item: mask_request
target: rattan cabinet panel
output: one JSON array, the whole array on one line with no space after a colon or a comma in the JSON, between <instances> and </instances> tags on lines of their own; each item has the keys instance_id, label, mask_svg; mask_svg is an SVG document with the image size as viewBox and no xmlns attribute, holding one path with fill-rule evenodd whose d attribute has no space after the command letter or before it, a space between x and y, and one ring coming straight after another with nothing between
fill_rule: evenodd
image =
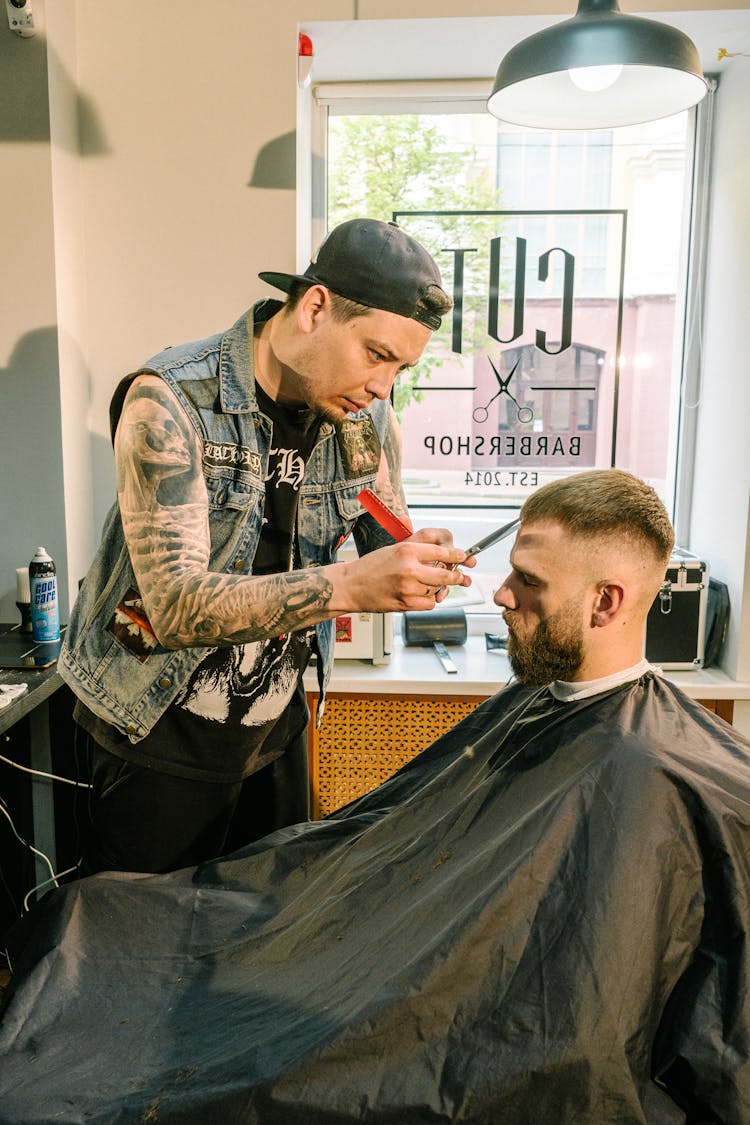
<instances>
[{"instance_id":1,"label":"rattan cabinet panel","mask_svg":"<svg viewBox=\"0 0 750 1125\"><path fill-rule=\"evenodd\" d=\"M332 812L376 787L473 710L485 697L444 696L435 698L385 695L338 695L332 693L327 696L323 722L318 730L311 720L310 737L311 761L312 815L316 819ZM310 709L314 713L315 697L309 697Z\"/></svg>"}]
</instances>

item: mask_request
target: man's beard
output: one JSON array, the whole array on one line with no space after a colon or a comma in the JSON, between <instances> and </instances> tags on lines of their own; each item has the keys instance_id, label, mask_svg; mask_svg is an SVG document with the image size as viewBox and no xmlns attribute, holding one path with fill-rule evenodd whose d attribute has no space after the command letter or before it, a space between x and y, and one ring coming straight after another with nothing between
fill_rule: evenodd
<instances>
[{"instance_id":1,"label":"man's beard","mask_svg":"<svg viewBox=\"0 0 750 1125\"><path fill-rule=\"evenodd\" d=\"M529 637L522 639L511 631L515 614L509 610L503 615L509 627L508 644L508 654L512 669L519 682L530 685L545 685L555 680L573 680L583 662L583 631L580 621L580 603L569 602L557 613L541 621Z\"/></svg>"}]
</instances>

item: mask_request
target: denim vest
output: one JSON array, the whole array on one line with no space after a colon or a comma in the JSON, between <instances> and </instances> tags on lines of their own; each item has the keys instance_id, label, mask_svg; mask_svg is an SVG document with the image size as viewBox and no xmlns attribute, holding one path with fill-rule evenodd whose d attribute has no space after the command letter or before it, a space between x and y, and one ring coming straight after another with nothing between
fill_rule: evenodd
<instances>
[{"instance_id":1,"label":"denim vest","mask_svg":"<svg viewBox=\"0 0 750 1125\"><path fill-rule=\"evenodd\" d=\"M279 301L260 301L227 332L196 343L170 348L148 361L136 374L149 373L162 377L177 397L203 444L203 471L208 494L210 542L210 570L235 575L250 574L261 529L272 424L258 408L253 373L253 322L266 320L281 308ZM90 710L125 733L134 744L145 736L179 693L187 679L206 655L206 647L169 651L159 645L142 661L119 644L107 627L128 590L137 587L123 533L118 504L113 505L106 520L101 545L75 601L58 665L61 677ZM323 421L299 491L296 532L302 567L331 564L336 550L364 510L356 497L362 488L373 484L377 471L371 467L354 477L351 460L342 458L341 427ZM345 422L349 434L359 425L375 432L381 445L390 423L391 410L389 402L377 401ZM322 694L329 680L333 659L333 620L317 625L318 679ZM114 395L110 412L113 438L126 392L135 374L123 380Z\"/></svg>"}]
</instances>

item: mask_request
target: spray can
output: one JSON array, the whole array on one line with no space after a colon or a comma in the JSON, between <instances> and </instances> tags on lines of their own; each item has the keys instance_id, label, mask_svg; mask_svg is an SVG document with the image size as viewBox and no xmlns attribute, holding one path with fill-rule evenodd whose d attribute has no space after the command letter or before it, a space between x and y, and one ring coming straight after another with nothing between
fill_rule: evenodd
<instances>
[{"instance_id":1,"label":"spray can","mask_svg":"<svg viewBox=\"0 0 750 1125\"><path fill-rule=\"evenodd\" d=\"M32 632L33 639L38 642L50 642L59 640L61 635L60 630L56 570L54 562L44 547L38 547L29 565Z\"/></svg>"}]
</instances>

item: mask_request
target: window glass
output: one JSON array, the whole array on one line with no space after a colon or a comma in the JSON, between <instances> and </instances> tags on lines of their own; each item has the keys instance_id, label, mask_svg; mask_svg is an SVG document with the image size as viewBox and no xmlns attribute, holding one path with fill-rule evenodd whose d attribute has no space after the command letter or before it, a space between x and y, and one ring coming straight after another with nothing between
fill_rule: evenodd
<instances>
[{"instance_id":1,"label":"window glass","mask_svg":"<svg viewBox=\"0 0 750 1125\"><path fill-rule=\"evenodd\" d=\"M429 246L455 304L415 369L403 375L393 395L402 426L404 479L410 507L514 507L538 485L566 473L615 464L650 481L672 511L679 411L690 176L689 113L644 125L597 132L550 132L500 124L479 106L476 113L328 115L328 227L358 214L395 221Z\"/></svg>"}]
</instances>

